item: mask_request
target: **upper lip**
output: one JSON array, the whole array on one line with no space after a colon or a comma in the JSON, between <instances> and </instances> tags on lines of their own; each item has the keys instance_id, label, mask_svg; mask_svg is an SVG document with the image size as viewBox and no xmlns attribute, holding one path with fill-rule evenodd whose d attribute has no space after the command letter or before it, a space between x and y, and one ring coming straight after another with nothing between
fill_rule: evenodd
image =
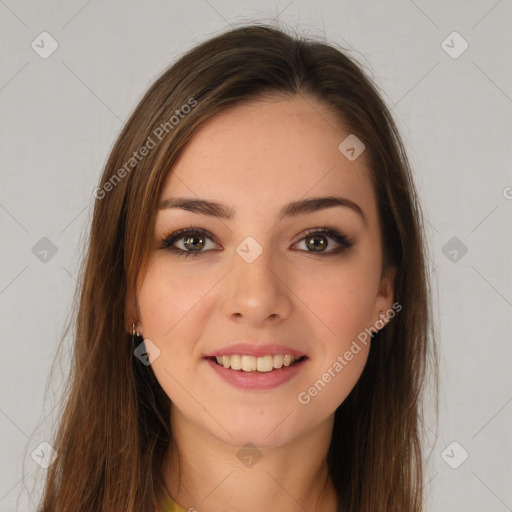
<instances>
[{"instance_id":1,"label":"upper lip","mask_svg":"<svg viewBox=\"0 0 512 512\"><path fill-rule=\"evenodd\" d=\"M298 350L284 345L276 344L259 344L235 343L224 347L207 354L205 357L219 357L224 355L228 356L235 355L247 355L255 357L262 357L268 355L272 355L272 356L280 354L285 355L289 354L294 356L297 358L305 356L305 354Z\"/></svg>"}]
</instances>

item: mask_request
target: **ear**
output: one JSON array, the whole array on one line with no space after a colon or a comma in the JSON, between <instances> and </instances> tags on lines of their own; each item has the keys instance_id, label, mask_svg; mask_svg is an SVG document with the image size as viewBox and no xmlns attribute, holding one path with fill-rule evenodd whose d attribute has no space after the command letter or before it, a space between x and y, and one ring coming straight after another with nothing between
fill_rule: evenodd
<instances>
[{"instance_id":1,"label":"ear","mask_svg":"<svg viewBox=\"0 0 512 512\"><path fill-rule=\"evenodd\" d=\"M372 318L372 325L375 325L380 320L379 324L386 324L388 320L388 315L385 313L392 308L394 300L394 287L396 275L398 267L394 266L389 266L384 268L375 300L374 308ZM381 327L376 327L380 330L383 326Z\"/></svg>"}]
</instances>

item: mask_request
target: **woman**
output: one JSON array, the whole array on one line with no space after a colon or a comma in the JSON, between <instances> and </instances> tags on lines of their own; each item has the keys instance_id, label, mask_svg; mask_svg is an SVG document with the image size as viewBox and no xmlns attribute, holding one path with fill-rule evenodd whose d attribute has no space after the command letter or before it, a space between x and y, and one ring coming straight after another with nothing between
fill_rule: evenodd
<instances>
[{"instance_id":1,"label":"woman","mask_svg":"<svg viewBox=\"0 0 512 512\"><path fill-rule=\"evenodd\" d=\"M183 56L151 86L117 139L97 189L89 245L81 277L74 358L68 398L54 447L58 455L49 470L40 512L194 510L201 511L312 510L354 512L422 511L421 401L428 354L435 354L430 325L430 304L420 210L407 159L393 120L374 86L355 62L334 46L292 36L266 25L240 27L204 42Z\"/></svg>"}]
</instances>

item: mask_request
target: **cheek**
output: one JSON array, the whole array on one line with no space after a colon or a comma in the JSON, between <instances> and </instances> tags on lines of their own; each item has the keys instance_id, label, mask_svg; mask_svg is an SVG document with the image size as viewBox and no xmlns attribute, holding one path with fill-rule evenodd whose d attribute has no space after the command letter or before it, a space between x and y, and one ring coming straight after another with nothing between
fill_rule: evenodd
<instances>
[{"instance_id":1,"label":"cheek","mask_svg":"<svg viewBox=\"0 0 512 512\"><path fill-rule=\"evenodd\" d=\"M370 347L370 334L364 330L370 327L374 301L375 286L371 277L353 266L345 269L340 268L335 272L325 272L315 277L309 274L307 279L301 279L300 297L306 297L305 303L312 312L309 322L314 326L314 336L317 340L315 361L312 361L310 378L297 396L299 403L305 405L310 414L321 416L333 411L344 401L357 383L366 364Z\"/></svg>"},{"instance_id":2,"label":"cheek","mask_svg":"<svg viewBox=\"0 0 512 512\"><path fill-rule=\"evenodd\" d=\"M212 288L218 279L210 273L205 273L200 278L194 270L188 272L178 269L177 265L164 265L157 262L150 267L139 290L138 297L144 336L154 340L166 346L172 345L177 338L176 334L186 323L190 338L192 334L189 329L199 325L188 320L200 310L200 301Z\"/></svg>"},{"instance_id":3,"label":"cheek","mask_svg":"<svg viewBox=\"0 0 512 512\"><path fill-rule=\"evenodd\" d=\"M148 270L137 294L144 337L155 343L160 351L159 355L152 363L152 368L159 383L172 401L185 409L190 405L190 395L185 390L184 383L189 382L191 373L197 370L194 362L196 357L194 350L204 326L203 319L207 317L204 307L207 302L208 292L218 279L210 274L200 278L193 270L183 272L183 267L178 271L178 265L171 265L156 261Z\"/></svg>"},{"instance_id":4,"label":"cheek","mask_svg":"<svg viewBox=\"0 0 512 512\"><path fill-rule=\"evenodd\" d=\"M192 272L177 271L178 266L155 262L148 270L138 293L138 298L143 335L157 346L160 352L157 358L153 360L152 367L154 374L167 395L173 402L186 409L190 403L190 396L185 390L184 383L189 382L191 376L197 369L194 362L197 355L194 351L196 347L196 341L200 339L205 322L200 318L207 316L204 310L204 299L217 280L211 274L200 278ZM195 411L196 415L202 411Z\"/></svg>"},{"instance_id":5,"label":"cheek","mask_svg":"<svg viewBox=\"0 0 512 512\"><path fill-rule=\"evenodd\" d=\"M325 340L333 340L328 345L328 351L341 350L354 339L357 335L371 324L374 305L377 288L377 278L376 273L361 265L347 264L326 270L326 268L320 269L303 274L297 282L297 294L312 313L312 319L317 319L315 329Z\"/></svg>"}]
</instances>

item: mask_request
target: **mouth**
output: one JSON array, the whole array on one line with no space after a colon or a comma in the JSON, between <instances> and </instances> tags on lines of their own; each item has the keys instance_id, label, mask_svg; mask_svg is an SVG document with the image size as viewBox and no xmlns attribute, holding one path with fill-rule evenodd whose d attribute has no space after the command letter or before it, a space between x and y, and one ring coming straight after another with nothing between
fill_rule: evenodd
<instances>
[{"instance_id":1,"label":"mouth","mask_svg":"<svg viewBox=\"0 0 512 512\"><path fill-rule=\"evenodd\" d=\"M251 373L255 374L277 372L282 371L282 369L297 365L306 359L306 356L296 356L289 354L277 354L275 355L267 355L259 357L248 355L233 355L211 356L205 358L226 369L230 369L244 373Z\"/></svg>"}]
</instances>

